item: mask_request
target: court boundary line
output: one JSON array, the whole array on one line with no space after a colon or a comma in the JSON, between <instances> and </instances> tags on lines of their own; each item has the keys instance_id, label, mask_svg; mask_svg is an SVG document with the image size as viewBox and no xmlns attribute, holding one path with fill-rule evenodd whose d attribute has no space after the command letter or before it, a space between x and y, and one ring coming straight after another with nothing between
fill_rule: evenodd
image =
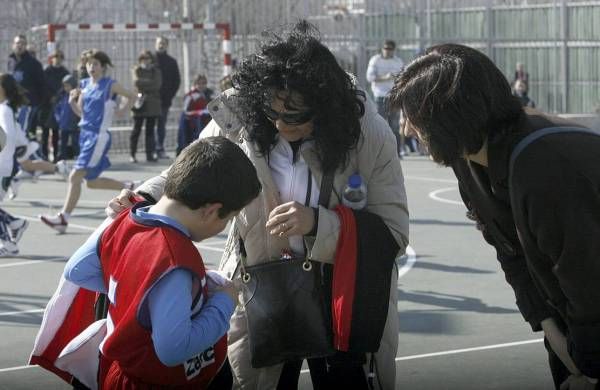
<instances>
[{"instance_id":1,"label":"court boundary line","mask_svg":"<svg viewBox=\"0 0 600 390\"><path fill-rule=\"evenodd\" d=\"M395 358L395 362L421 359L426 358L450 355L473 352L495 349L506 348L537 343L542 342L543 338L535 339L488 345L476 347L457 349L430 353L405 356ZM0 369L0 373L20 370L39 366L35 365L26 365L24 366L20 366L4 368ZM309 370L306 369L301 371L302 374L308 374Z\"/></svg>"},{"instance_id":2,"label":"court boundary line","mask_svg":"<svg viewBox=\"0 0 600 390\"><path fill-rule=\"evenodd\" d=\"M440 193L448 192L454 190L458 190L458 187L446 187L432 191L428 193L428 197L433 200L438 202L450 204L464 206L463 202L450 199L447 199L439 196Z\"/></svg>"}]
</instances>

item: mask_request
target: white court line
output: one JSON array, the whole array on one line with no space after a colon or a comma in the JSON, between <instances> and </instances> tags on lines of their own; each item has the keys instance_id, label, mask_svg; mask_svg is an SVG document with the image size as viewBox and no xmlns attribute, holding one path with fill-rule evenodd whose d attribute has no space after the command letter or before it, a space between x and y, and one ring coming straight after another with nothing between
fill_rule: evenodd
<instances>
[{"instance_id":1,"label":"white court line","mask_svg":"<svg viewBox=\"0 0 600 390\"><path fill-rule=\"evenodd\" d=\"M37 202L46 204L47 203L55 203L62 206L64 202L64 198L24 198L18 197L4 204L11 205L11 203L26 203ZM103 209L106 205L108 201L94 200L79 200L77 204L84 205L97 205L102 206Z\"/></svg>"},{"instance_id":2,"label":"white court line","mask_svg":"<svg viewBox=\"0 0 600 390\"><path fill-rule=\"evenodd\" d=\"M31 310L22 311L4 312L0 312L0 317L18 315L22 314L35 313L40 313L44 312L45 309L33 309Z\"/></svg>"},{"instance_id":3,"label":"white court line","mask_svg":"<svg viewBox=\"0 0 600 390\"><path fill-rule=\"evenodd\" d=\"M457 184L457 179L451 180L453 179L442 179L426 177L412 176L404 176L405 179L422 181L437 182L444 183Z\"/></svg>"},{"instance_id":4,"label":"white court line","mask_svg":"<svg viewBox=\"0 0 600 390\"><path fill-rule=\"evenodd\" d=\"M56 258L40 260L32 260L16 262L3 264L0 264L0 268L6 268L16 266L26 265L33 264L50 262L65 261L68 259L65 257L56 257Z\"/></svg>"},{"instance_id":5,"label":"white court line","mask_svg":"<svg viewBox=\"0 0 600 390\"><path fill-rule=\"evenodd\" d=\"M24 366L10 367L8 368L0 369L0 373L7 372L15 371L25 369L36 367L40 367L37 365L26 365Z\"/></svg>"},{"instance_id":6,"label":"white court line","mask_svg":"<svg viewBox=\"0 0 600 390\"><path fill-rule=\"evenodd\" d=\"M460 349L444 351L432 353L413 355L402 357L398 357L394 360L398 361L411 360L424 358L433 357L456 354L472 352L493 349L505 348L510 347L529 344L538 343L543 341L543 337L539 339L534 339L515 342L506 343L498 344L476 347Z\"/></svg>"},{"instance_id":7,"label":"white court line","mask_svg":"<svg viewBox=\"0 0 600 390\"><path fill-rule=\"evenodd\" d=\"M451 191L456 191L458 187L446 187L448 188L444 188L433 191L428 194L428 197L434 200L439 202L457 205L463 205L463 202L450 199L447 199L439 196L438 194Z\"/></svg>"},{"instance_id":8,"label":"white court line","mask_svg":"<svg viewBox=\"0 0 600 390\"><path fill-rule=\"evenodd\" d=\"M480 351L485 350L505 348L542 342L542 338L536 339L514 342L490 345L477 347L443 351L433 353L414 355L399 357L395 359L396 362L409 360L413 360L432 357ZM0 369L0 373L4 372L15 371L39 366L33 365L26 365L24 366L10 367L8 368ZM308 374L310 370L306 369L301 371L302 374Z\"/></svg>"}]
</instances>

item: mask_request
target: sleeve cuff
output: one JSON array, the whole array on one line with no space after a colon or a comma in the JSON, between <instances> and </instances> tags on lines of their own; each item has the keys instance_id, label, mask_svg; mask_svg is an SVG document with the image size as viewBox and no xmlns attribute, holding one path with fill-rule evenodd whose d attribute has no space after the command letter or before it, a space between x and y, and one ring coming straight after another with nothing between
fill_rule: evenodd
<instances>
[{"instance_id":1,"label":"sleeve cuff","mask_svg":"<svg viewBox=\"0 0 600 390\"><path fill-rule=\"evenodd\" d=\"M597 325L573 325L569 326L568 341L568 350L576 365L585 376L592 378L600 378L600 324Z\"/></svg>"},{"instance_id":2,"label":"sleeve cuff","mask_svg":"<svg viewBox=\"0 0 600 390\"><path fill-rule=\"evenodd\" d=\"M545 302L539 295L534 286L533 289L529 289L515 295L518 297L516 303L525 321L529 323L534 332L540 331L542 330L541 321L550 317L555 317Z\"/></svg>"}]
</instances>

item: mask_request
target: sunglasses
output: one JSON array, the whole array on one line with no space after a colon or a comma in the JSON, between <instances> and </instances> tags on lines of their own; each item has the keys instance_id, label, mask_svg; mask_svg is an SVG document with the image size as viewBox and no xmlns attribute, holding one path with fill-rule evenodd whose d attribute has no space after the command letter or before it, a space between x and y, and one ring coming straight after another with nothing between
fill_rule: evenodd
<instances>
[{"instance_id":1,"label":"sunglasses","mask_svg":"<svg viewBox=\"0 0 600 390\"><path fill-rule=\"evenodd\" d=\"M311 110L295 113L280 113L274 110L269 106L264 106L263 111L269 120L274 121L280 120L289 125L300 125L305 123L311 120L314 116Z\"/></svg>"},{"instance_id":2,"label":"sunglasses","mask_svg":"<svg viewBox=\"0 0 600 390\"><path fill-rule=\"evenodd\" d=\"M383 47L384 50L387 50L391 51L395 50L395 48L389 47Z\"/></svg>"}]
</instances>

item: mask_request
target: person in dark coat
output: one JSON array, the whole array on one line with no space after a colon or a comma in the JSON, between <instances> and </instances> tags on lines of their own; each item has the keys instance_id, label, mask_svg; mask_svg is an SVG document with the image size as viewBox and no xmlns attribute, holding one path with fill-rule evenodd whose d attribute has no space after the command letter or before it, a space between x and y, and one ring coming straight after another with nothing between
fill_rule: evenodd
<instances>
[{"instance_id":1,"label":"person in dark coat","mask_svg":"<svg viewBox=\"0 0 600 390\"><path fill-rule=\"evenodd\" d=\"M154 155L155 149L155 136L154 132L155 126L161 113L161 102L159 93L162 82L161 70L157 67L155 58L152 52L148 50L143 50L138 57L138 63L133 69L133 82L138 95L138 99L132 108L134 121L134 126L130 138L130 162L137 162L136 156L138 140L142 127L145 122L145 143L146 161L153 162L157 160Z\"/></svg>"},{"instance_id":2,"label":"person in dark coat","mask_svg":"<svg viewBox=\"0 0 600 390\"><path fill-rule=\"evenodd\" d=\"M476 221L486 240L496 248L500 263L515 293L517 306L534 331L543 330L552 374L556 389L595 389L600 375L600 242L600 197L597 192L600 181L600 134L522 106L516 97L512 96L510 85L492 61L479 51L460 45L444 44L429 48L424 55L413 61L396 81L391 93L392 104L404 111L407 126L428 146L433 160L454 169L469 217ZM511 155L519 142L529 135L539 136L544 129L563 130L566 125L573 131L555 133L539 138L520 151L510 170Z\"/></svg>"},{"instance_id":3,"label":"person in dark coat","mask_svg":"<svg viewBox=\"0 0 600 390\"><path fill-rule=\"evenodd\" d=\"M535 103L528 95L528 86L526 82L522 80L516 80L513 85L513 94L518 98L521 103L522 107L527 107L536 108Z\"/></svg>"},{"instance_id":4,"label":"person in dark coat","mask_svg":"<svg viewBox=\"0 0 600 390\"><path fill-rule=\"evenodd\" d=\"M162 85L160 89L161 111L158 121L156 139L156 149L158 158L169 158L165 153L164 142L166 135L166 124L170 107L175 96L181 84L180 74L177 61L167 53L169 42L167 38L163 36L159 36L156 40L156 50L155 54L158 66L161 72L162 78Z\"/></svg>"},{"instance_id":5,"label":"person in dark coat","mask_svg":"<svg viewBox=\"0 0 600 390\"><path fill-rule=\"evenodd\" d=\"M9 56L7 70L25 90L26 97L30 105L22 107L18 115L19 122L24 130L32 136L35 136L35 130L38 124L38 114L39 108L44 99L44 90L45 86L43 69L41 63L27 51L27 38L23 35L18 35L14 38L12 47L13 51Z\"/></svg>"},{"instance_id":6,"label":"person in dark coat","mask_svg":"<svg viewBox=\"0 0 600 390\"><path fill-rule=\"evenodd\" d=\"M60 50L56 50L49 56L50 64L44 69L45 83L46 88L43 102L40 109L39 120L42 127L42 135L41 150L44 157L48 158L49 154L49 149L48 144L51 138L53 150L53 162L58 162L58 147L60 135L58 134L59 126L53 114L57 101L63 89L63 78L70 73L62 64L64 60L64 53ZM53 133L50 139L50 132Z\"/></svg>"}]
</instances>

